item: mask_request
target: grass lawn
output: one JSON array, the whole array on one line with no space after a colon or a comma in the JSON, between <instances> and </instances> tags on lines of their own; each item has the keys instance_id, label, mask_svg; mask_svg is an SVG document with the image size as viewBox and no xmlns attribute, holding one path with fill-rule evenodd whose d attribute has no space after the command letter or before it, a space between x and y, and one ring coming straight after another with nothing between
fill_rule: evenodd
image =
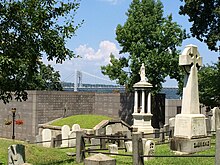
<instances>
[{"instance_id":1,"label":"grass lawn","mask_svg":"<svg viewBox=\"0 0 220 165\"><path fill-rule=\"evenodd\" d=\"M64 149L50 148L46 148L32 144L22 143L25 145L26 153L26 162L32 163L34 165L83 165L83 163L77 164L75 161L76 157L70 158L72 157L67 156L66 152L75 152L74 149ZM203 158L197 157L199 158L177 158L179 157L174 158L168 157L170 158L154 158L150 160L145 162L145 165L152 165L150 164L159 165L213 165L214 163L214 157L210 158L205 157ZM0 159L1 163L6 164L7 164L7 149L10 145L15 144L21 143L23 142L4 139L0 139ZM170 150L168 144L163 144L165 145L156 145L156 150L155 155L173 155L173 154ZM132 157L113 156L117 159L116 160L117 165L131 165L132 163ZM212 144L212 145L211 149L198 153L196 154L209 155L214 155L215 153L215 144ZM120 153L128 154L132 154L130 153L125 153L124 151L120 151Z\"/></svg>"},{"instance_id":2,"label":"grass lawn","mask_svg":"<svg viewBox=\"0 0 220 165\"><path fill-rule=\"evenodd\" d=\"M51 124L51 125L58 126L69 125L71 128L73 124L79 124L81 128L85 128L90 129L97 125L98 124L103 120L111 120L112 118L106 116L94 115L76 115L72 116L64 118L57 120L52 123Z\"/></svg>"},{"instance_id":3,"label":"grass lawn","mask_svg":"<svg viewBox=\"0 0 220 165\"><path fill-rule=\"evenodd\" d=\"M26 158L26 162L30 163L34 165L83 165L83 163L77 164L75 161L77 157L71 157L67 156L66 152L75 152L75 149L68 149L48 148L42 147L34 144L30 144L24 143L20 141L15 141L8 139L0 139L0 161L3 165L7 164L8 154L8 147L13 144L21 143L25 145ZM213 157L209 158L209 157L200 158L202 157L191 158L187 157L186 158L172 157L168 157L164 158L158 157L160 158L154 158L150 160L145 162L145 165L203 165L213 165L215 158ZM67 117L54 122L51 124L58 126L67 125L71 126L77 123L83 128L92 128L96 125L103 120L107 120L112 119L105 116L89 115L77 115L75 116ZM168 143L161 145L156 145L155 155L175 155L170 151ZM124 156L113 156L116 160L116 165L132 165L132 157ZM195 154L210 155L215 155L215 138L213 138L212 141L211 149ZM130 154L132 153L127 153L121 150L120 153L126 154Z\"/></svg>"}]
</instances>

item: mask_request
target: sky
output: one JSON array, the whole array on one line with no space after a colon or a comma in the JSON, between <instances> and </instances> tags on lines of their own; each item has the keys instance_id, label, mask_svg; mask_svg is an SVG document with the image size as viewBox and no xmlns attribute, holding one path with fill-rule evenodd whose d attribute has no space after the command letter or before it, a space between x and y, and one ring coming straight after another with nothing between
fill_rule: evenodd
<instances>
[{"instance_id":1,"label":"sky","mask_svg":"<svg viewBox=\"0 0 220 165\"><path fill-rule=\"evenodd\" d=\"M44 57L43 61L47 64L50 64L60 73L61 77L61 81L70 82L74 82L76 70L82 71L82 83L101 84L115 84L115 82L109 80L108 76L104 76L101 72L100 66L107 65L109 62L109 56L112 52L116 57L120 57L119 56L120 47L116 40L116 36L115 31L118 24L123 25L126 21L127 17L125 14L129 8L129 6L132 0L81 0L79 9L77 11L75 18L76 23L78 23L82 20L84 20L83 26L76 31L76 35L71 39L67 41L67 47L74 51L77 54L81 56L81 58L74 58L70 60L66 60L63 64L55 64L55 62L47 61ZM184 30L185 28L187 32L191 32L189 30L191 25L188 21L188 16L183 16L178 14L179 6L183 3L179 0L161 0L164 6L164 17L172 13L173 21L177 22ZM184 41L179 49L179 50L183 51L184 47L189 44L193 44L198 46L198 50L203 59L203 64L211 64L217 61L219 54L218 52L213 52L208 50L207 46L203 43L194 38L191 38ZM165 83L162 85L165 87L172 87L177 86L177 81L167 78Z\"/></svg>"}]
</instances>

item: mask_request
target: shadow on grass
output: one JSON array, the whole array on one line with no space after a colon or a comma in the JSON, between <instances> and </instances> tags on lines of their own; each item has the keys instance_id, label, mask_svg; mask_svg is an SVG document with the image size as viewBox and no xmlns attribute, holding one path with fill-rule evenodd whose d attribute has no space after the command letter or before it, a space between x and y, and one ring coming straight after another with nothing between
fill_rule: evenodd
<instances>
[{"instance_id":1,"label":"shadow on grass","mask_svg":"<svg viewBox=\"0 0 220 165\"><path fill-rule=\"evenodd\" d=\"M74 163L75 162L76 164L75 159L72 158L70 159L59 161L52 161L44 163L40 163L36 165L58 165L66 163Z\"/></svg>"}]
</instances>

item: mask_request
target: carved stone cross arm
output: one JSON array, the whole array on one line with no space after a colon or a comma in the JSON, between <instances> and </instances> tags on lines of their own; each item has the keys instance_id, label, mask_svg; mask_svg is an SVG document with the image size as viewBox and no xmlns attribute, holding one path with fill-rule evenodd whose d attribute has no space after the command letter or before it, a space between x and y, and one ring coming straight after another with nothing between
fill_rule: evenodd
<instances>
[{"instance_id":1,"label":"carved stone cross arm","mask_svg":"<svg viewBox=\"0 0 220 165\"><path fill-rule=\"evenodd\" d=\"M198 67L202 66L202 58L199 53L197 47L198 46L192 45L187 45L183 52L182 53L179 57L179 65L182 66L188 66L192 67L190 66L195 65Z\"/></svg>"}]
</instances>

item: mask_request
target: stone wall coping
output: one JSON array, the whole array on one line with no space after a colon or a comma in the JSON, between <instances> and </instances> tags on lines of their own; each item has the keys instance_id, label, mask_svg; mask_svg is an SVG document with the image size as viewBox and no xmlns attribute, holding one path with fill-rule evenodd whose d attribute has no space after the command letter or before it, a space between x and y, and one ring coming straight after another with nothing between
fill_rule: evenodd
<instances>
[{"instance_id":1,"label":"stone wall coping","mask_svg":"<svg viewBox=\"0 0 220 165\"><path fill-rule=\"evenodd\" d=\"M46 124L38 124L38 128L48 129L47 128L49 129L56 130L61 130L61 126L54 126Z\"/></svg>"}]
</instances>

